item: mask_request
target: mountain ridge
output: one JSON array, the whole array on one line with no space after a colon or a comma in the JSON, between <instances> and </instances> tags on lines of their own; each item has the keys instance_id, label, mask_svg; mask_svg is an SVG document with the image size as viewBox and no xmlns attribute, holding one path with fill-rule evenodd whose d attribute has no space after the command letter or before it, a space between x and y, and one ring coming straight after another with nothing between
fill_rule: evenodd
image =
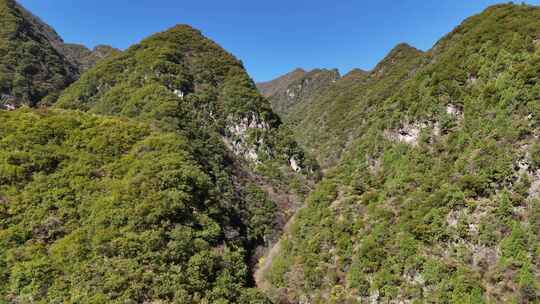
<instances>
[{"instance_id":1,"label":"mountain ridge","mask_svg":"<svg viewBox=\"0 0 540 304\"><path fill-rule=\"evenodd\" d=\"M49 25L40 18L29 11L19 4L15 5L22 13L25 19L27 19L37 30L39 32L43 33L47 39L52 45L54 48L68 59L70 63L77 67L80 71L78 72L83 72L94 65L97 61L121 50L119 50L107 45L98 45L92 49L89 48L81 44L66 43L60 35Z\"/></svg>"}]
</instances>

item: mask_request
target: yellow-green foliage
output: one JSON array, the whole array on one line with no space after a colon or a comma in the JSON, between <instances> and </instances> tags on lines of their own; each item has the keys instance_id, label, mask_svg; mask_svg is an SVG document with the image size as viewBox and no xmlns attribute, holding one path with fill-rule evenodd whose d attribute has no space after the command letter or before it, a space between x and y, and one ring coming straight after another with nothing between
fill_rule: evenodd
<instances>
[{"instance_id":1,"label":"yellow-green foliage","mask_svg":"<svg viewBox=\"0 0 540 304\"><path fill-rule=\"evenodd\" d=\"M103 114L118 114L138 117L140 113L148 112L155 107L168 109L167 104L178 103L179 98L174 94L175 90L181 91L186 98L209 111L222 120L233 114L248 114L254 111L267 116L272 115L267 103L258 93L253 83L245 72L240 62L216 44L202 36L200 32L186 25L179 25L166 31L152 36L122 53L105 60L83 75L81 79L64 92L58 103L58 107L88 110ZM156 90L168 91L171 97L160 96ZM173 97L177 97L173 102Z\"/></svg>"},{"instance_id":2,"label":"yellow-green foliage","mask_svg":"<svg viewBox=\"0 0 540 304\"><path fill-rule=\"evenodd\" d=\"M261 165L276 166L281 171L291 156L302 162L302 152L285 129L279 129L280 122L257 91L239 61L189 26L178 26L142 41L125 52L113 55L82 75L80 79L63 92L54 110L0 112L0 253L0 298L8 302L69 303L266 303L266 299L254 290L248 261L258 246L266 244L276 233L277 207L264 191L238 174L244 163L232 155L223 142L229 126L246 117L258 117L266 128L248 130L246 144L259 145ZM287 177L280 176L275 182L287 185Z\"/></svg>"},{"instance_id":3,"label":"yellow-green foliage","mask_svg":"<svg viewBox=\"0 0 540 304\"><path fill-rule=\"evenodd\" d=\"M0 299L7 302L36 303L135 303L159 301L166 303L264 303L263 298L245 287L249 285L243 225L234 215L233 201L227 199L221 185L204 171L204 166L198 162L192 145L183 137L175 133L162 132L146 124L118 118L103 118L75 112L18 110L13 112L0 112L0 251ZM238 231L236 236L225 236L225 229ZM251 201L265 201L264 195L257 194ZM254 223L260 222L264 213L258 212Z\"/></svg>"}]
</instances>

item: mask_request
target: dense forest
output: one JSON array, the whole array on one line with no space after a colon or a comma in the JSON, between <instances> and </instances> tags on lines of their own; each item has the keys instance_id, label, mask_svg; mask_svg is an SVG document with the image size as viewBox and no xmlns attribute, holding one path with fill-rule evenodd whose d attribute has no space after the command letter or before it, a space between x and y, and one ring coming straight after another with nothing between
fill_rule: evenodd
<instances>
[{"instance_id":1,"label":"dense forest","mask_svg":"<svg viewBox=\"0 0 540 304\"><path fill-rule=\"evenodd\" d=\"M0 303L280 303L540 303L540 15L540 7L511 4L495 5L469 18L425 52L402 42L370 71L355 69L344 75L329 69L295 70L271 82L254 84L241 61L189 25L178 25L148 37L123 51L104 45L91 50L81 45L65 43L55 30L13 0L0 1Z\"/></svg>"},{"instance_id":2,"label":"dense forest","mask_svg":"<svg viewBox=\"0 0 540 304\"><path fill-rule=\"evenodd\" d=\"M125 51L118 51L105 46L94 49L95 55L83 47L64 43L51 28L13 1L1 1L5 58L1 62L5 67L2 105L5 110L0 110L0 243L0 299L9 303L231 303L268 303L268 299L256 288L252 273L258 256L274 240L317 175L317 165L307 157L258 91L238 60L190 26L180 25L152 36ZM28 44L35 50L27 54L24 50Z\"/></svg>"},{"instance_id":3,"label":"dense forest","mask_svg":"<svg viewBox=\"0 0 540 304\"><path fill-rule=\"evenodd\" d=\"M540 213L538 156L540 144L538 140L540 89L540 8L531 6L510 4L490 7L479 15L469 18L424 54L405 45L398 46L374 70L367 73L357 72L354 80L343 77L311 101L307 111L294 112L302 100L292 107L287 123L307 149L313 150L321 163L329 172L308 198L290 231L281 242L281 254L275 258L267 277L273 286L273 298L282 297L293 303L355 303L359 302L406 303L536 303L540 301ZM274 95L273 103L281 103L279 95Z\"/></svg>"},{"instance_id":4,"label":"dense forest","mask_svg":"<svg viewBox=\"0 0 540 304\"><path fill-rule=\"evenodd\" d=\"M5 301L16 303L138 303L154 299L170 300L182 303L200 302L225 303L230 299L241 303L264 303L262 296L247 288L249 281L245 247L248 238L255 238L264 231L248 230L237 220L240 207L232 197L232 189L209 175L187 139L175 133L165 132L147 124L119 118L93 116L86 114L56 110L22 110L0 113L1 123L0 128L1 190L0 255L0 289ZM266 197L259 194L258 199L249 202L271 210ZM248 218L261 230L264 226L255 213Z\"/></svg>"}]
</instances>

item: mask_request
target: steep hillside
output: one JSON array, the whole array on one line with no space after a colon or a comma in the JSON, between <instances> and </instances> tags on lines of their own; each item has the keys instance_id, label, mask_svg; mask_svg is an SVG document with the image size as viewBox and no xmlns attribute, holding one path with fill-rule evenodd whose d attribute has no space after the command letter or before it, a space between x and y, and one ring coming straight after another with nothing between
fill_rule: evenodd
<instances>
[{"instance_id":1,"label":"steep hillside","mask_svg":"<svg viewBox=\"0 0 540 304\"><path fill-rule=\"evenodd\" d=\"M74 66L78 69L78 74L88 69L94 65L100 60L111 55L118 53L120 51L109 46L103 45L96 46L92 51L85 46L76 44L65 43L58 33L49 25L17 3L13 6L19 11L23 19L25 19L34 29L34 30L47 39L50 44Z\"/></svg>"},{"instance_id":2,"label":"steep hillside","mask_svg":"<svg viewBox=\"0 0 540 304\"><path fill-rule=\"evenodd\" d=\"M309 108L312 101L320 94L325 92L331 84L336 82L340 77L338 70L317 69L307 72L297 69L279 78L269 82L256 84L263 95L269 99L273 110L286 121L291 113L292 116L304 109Z\"/></svg>"},{"instance_id":3,"label":"steep hillside","mask_svg":"<svg viewBox=\"0 0 540 304\"><path fill-rule=\"evenodd\" d=\"M540 299L540 241L539 154L540 48L540 8L528 5L497 5L467 20L435 45L423 58L416 72L401 84L380 91L388 95L370 99L374 91L369 90L355 104L354 116L345 116L357 125L349 147L338 167L330 172L308 199L306 208L301 211L289 233L281 241L281 254L275 258L266 278L275 286L268 294L296 303L538 303ZM347 95L337 95L333 104L324 115L329 116L348 100ZM326 129L343 126L336 119ZM391 67L382 69L381 82ZM332 137L320 139L326 145ZM406 67L397 79L408 73ZM377 77L377 68L370 77ZM334 134L344 134L339 128Z\"/></svg>"},{"instance_id":4,"label":"steep hillside","mask_svg":"<svg viewBox=\"0 0 540 304\"><path fill-rule=\"evenodd\" d=\"M261 254L260 246L270 245L300 202L296 197L306 191L310 176L316 173L316 165L310 163L296 143L288 130L282 127L279 119L272 111L268 103L259 93L239 61L216 44L206 38L197 30L185 25L178 25L166 31L153 35L122 53L104 60L82 75L80 79L63 92L55 107L65 109L86 111L95 114L127 117L150 123L160 129L178 133L188 138L199 162L205 164L204 171L223 188L224 199L231 199L230 209L240 215L236 219L244 230L244 242L241 246L247 250L246 257ZM236 235L240 232L227 229L226 234Z\"/></svg>"},{"instance_id":5,"label":"steep hillside","mask_svg":"<svg viewBox=\"0 0 540 304\"><path fill-rule=\"evenodd\" d=\"M280 122L263 97L259 95L254 84L239 61L216 44L207 39L198 31L186 25L179 25L167 31L155 35L130 48L120 55L103 61L84 75L64 92L57 103L57 107L83 110L98 114L119 115L159 121L164 126L189 132L199 129L219 133L234 153L256 163L260 163L275 156L285 157L287 161L302 163L301 151L279 146L280 141L278 129Z\"/></svg>"},{"instance_id":6,"label":"steep hillside","mask_svg":"<svg viewBox=\"0 0 540 304\"><path fill-rule=\"evenodd\" d=\"M54 44L58 41L57 35L39 22L13 0L0 0L0 93L2 97L2 104L8 103L12 106L20 104L35 105L39 102L47 103L54 100L60 91L77 78L77 68L71 63L56 49Z\"/></svg>"},{"instance_id":7,"label":"steep hillside","mask_svg":"<svg viewBox=\"0 0 540 304\"><path fill-rule=\"evenodd\" d=\"M180 25L150 37L125 51L103 59L62 92L53 109L0 111L0 236L0 301L19 303L35 302L124 303L266 303L266 299L253 289L253 267L263 248L270 245L299 203L315 170L267 102L259 93L239 61L220 47L189 26Z\"/></svg>"}]
</instances>

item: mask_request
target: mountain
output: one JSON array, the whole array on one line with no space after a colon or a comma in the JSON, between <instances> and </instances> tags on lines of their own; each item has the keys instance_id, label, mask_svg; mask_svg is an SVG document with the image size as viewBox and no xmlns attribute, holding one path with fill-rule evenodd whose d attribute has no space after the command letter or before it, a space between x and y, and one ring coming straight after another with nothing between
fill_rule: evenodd
<instances>
[{"instance_id":1,"label":"mountain","mask_svg":"<svg viewBox=\"0 0 540 304\"><path fill-rule=\"evenodd\" d=\"M189 26L179 25L151 36L125 51L102 59L62 92L54 105L48 108L1 111L0 144L0 236L0 299L7 302L24 303L38 300L44 302L117 303L269 303L254 287L253 273L258 256L279 236L280 230L300 202L316 170L266 101L259 93L239 60Z\"/></svg>"},{"instance_id":2,"label":"mountain","mask_svg":"<svg viewBox=\"0 0 540 304\"><path fill-rule=\"evenodd\" d=\"M297 169L303 168L304 157L300 149L290 146L280 146L285 134L280 133L280 120L273 112L267 102L259 93L239 61L216 44L206 38L198 31L186 25L178 25L166 31L154 35L131 47L121 54L102 61L83 75L61 95L55 107L82 110L104 115L118 115L156 121L164 127L182 130L193 133L198 129L208 131L220 137L236 155L259 165L270 159L281 158Z\"/></svg>"},{"instance_id":3,"label":"mountain","mask_svg":"<svg viewBox=\"0 0 540 304\"><path fill-rule=\"evenodd\" d=\"M64 43L60 45L58 50L73 64L76 66L81 73L89 69L98 63L97 62L107 57L115 55L121 52L121 51L110 46L106 45L99 45L93 48L92 50L83 45L75 44Z\"/></svg>"},{"instance_id":4,"label":"mountain","mask_svg":"<svg viewBox=\"0 0 540 304\"><path fill-rule=\"evenodd\" d=\"M335 70L296 70L275 80L255 85L238 59L189 25L178 25L151 36L121 52L103 45L91 51L82 45L66 44L51 27L11 0L0 0L0 225L0 303L492 303L539 303L540 293L540 6L499 4L469 18L425 52L400 43L371 71L356 69L342 76Z\"/></svg>"},{"instance_id":5,"label":"mountain","mask_svg":"<svg viewBox=\"0 0 540 304\"><path fill-rule=\"evenodd\" d=\"M41 24L13 0L0 0L0 7L0 91L3 103L36 105L39 101L46 103L55 99L60 90L64 88L77 78L77 68L72 64L61 54L57 50L53 44L58 42L54 32L51 32L49 28Z\"/></svg>"},{"instance_id":6,"label":"mountain","mask_svg":"<svg viewBox=\"0 0 540 304\"><path fill-rule=\"evenodd\" d=\"M329 86L340 78L339 72L335 70L316 69L308 72L298 69L293 71L270 82L256 84L262 94L270 100L273 110L285 120L288 118L288 114L293 113L310 106L311 101L318 95L326 90Z\"/></svg>"},{"instance_id":7,"label":"mountain","mask_svg":"<svg viewBox=\"0 0 540 304\"><path fill-rule=\"evenodd\" d=\"M505 4L490 7L480 14L469 18L424 54L402 44L368 75L361 73L346 86L341 78L327 97L313 102L314 111L301 118L295 132L299 141L319 154L319 159L326 160L328 155L342 151L338 161L314 190L280 242L279 250L265 275L270 285L266 292L273 298L292 303L535 303L540 301L540 215L538 148L540 84L540 8L536 6Z\"/></svg>"},{"instance_id":8,"label":"mountain","mask_svg":"<svg viewBox=\"0 0 540 304\"><path fill-rule=\"evenodd\" d=\"M2 99L0 106L5 107L15 107L23 104L34 106L38 104L49 104L54 102L60 91L77 79L81 71L88 69L101 59L118 52L119 51L107 46L100 46L91 51L81 45L66 44L54 29L13 0L0 0L0 9L2 28L0 32L0 92Z\"/></svg>"},{"instance_id":9,"label":"mountain","mask_svg":"<svg viewBox=\"0 0 540 304\"><path fill-rule=\"evenodd\" d=\"M280 193L278 200L282 201L280 218L286 219L293 207L287 198L292 185L295 192L304 193L308 190L304 185L317 177L317 163L306 155L292 137L291 132L281 124L279 117L272 111L267 101L261 96L239 60L205 37L198 30L186 25L178 25L168 30L151 36L118 55L104 60L82 75L80 79L64 91L55 107L66 109L87 111L94 114L123 116L146 121L152 121L161 128L180 132L200 145L201 156L214 159L221 158L223 167L230 167L228 154L233 153L235 172L254 181L266 189L268 185L263 180L271 183L275 193Z\"/></svg>"},{"instance_id":10,"label":"mountain","mask_svg":"<svg viewBox=\"0 0 540 304\"><path fill-rule=\"evenodd\" d=\"M410 77L422 62L422 52L406 44L400 44L393 49L373 70L368 72L358 69L353 70L342 77L335 71L316 70L290 82L289 86L276 87L277 91L270 97L274 110L282 115L287 124L295 133L295 137L310 153L316 157L323 168L328 168L337 163L342 154L355 138L360 137L362 124L358 122L377 105L392 94L395 87L399 86L403 81Z\"/></svg>"},{"instance_id":11,"label":"mountain","mask_svg":"<svg viewBox=\"0 0 540 304\"><path fill-rule=\"evenodd\" d=\"M293 82L303 77L307 73L304 69L298 68L290 72L271 81L258 83L257 86L261 93L266 97L270 97L276 94L276 93L280 93L286 90L289 85Z\"/></svg>"},{"instance_id":12,"label":"mountain","mask_svg":"<svg viewBox=\"0 0 540 304\"><path fill-rule=\"evenodd\" d=\"M45 37L54 48L70 62L73 66L77 67L79 73L83 72L93 66L100 60L104 58L120 52L119 50L107 45L98 45L92 50L88 49L86 46L78 44L65 43L58 33L49 25L17 3L12 6L21 13L23 18L33 27L36 32Z\"/></svg>"}]
</instances>

